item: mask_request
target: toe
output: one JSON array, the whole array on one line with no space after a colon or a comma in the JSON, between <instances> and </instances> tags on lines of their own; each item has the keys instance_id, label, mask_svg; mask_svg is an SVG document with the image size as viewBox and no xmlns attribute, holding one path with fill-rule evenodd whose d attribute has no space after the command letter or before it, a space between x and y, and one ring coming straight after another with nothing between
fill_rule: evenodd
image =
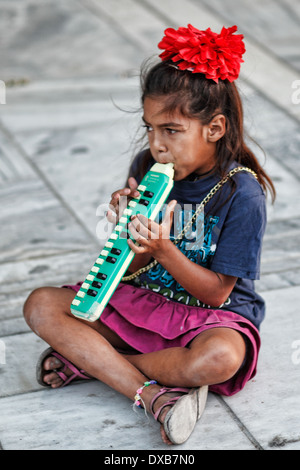
<instances>
[{"instance_id":1,"label":"toe","mask_svg":"<svg viewBox=\"0 0 300 470\"><path fill-rule=\"evenodd\" d=\"M161 425L160 430L162 440L165 444L169 445L173 445L173 444L167 436L163 425Z\"/></svg>"},{"instance_id":2,"label":"toe","mask_svg":"<svg viewBox=\"0 0 300 470\"><path fill-rule=\"evenodd\" d=\"M44 361L43 366L44 370L53 370L59 368L63 366L63 363L57 358L53 356L50 356Z\"/></svg>"},{"instance_id":3,"label":"toe","mask_svg":"<svg viewBox=\"0 0 300 470\"><path fill-rule=\"evenodd\" d=\"M44 382L51 386L53 388L55 388L61 385L63 381L62 380L57 374L58 373L52 372L54 373L46 374L43 379L44 381Z\"/></svg>"}]
</instances>

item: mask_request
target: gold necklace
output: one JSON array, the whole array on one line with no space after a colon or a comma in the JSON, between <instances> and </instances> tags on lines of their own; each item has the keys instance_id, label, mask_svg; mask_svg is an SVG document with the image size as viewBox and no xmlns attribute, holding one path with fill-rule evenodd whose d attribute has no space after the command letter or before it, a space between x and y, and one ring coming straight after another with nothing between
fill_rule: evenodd
<instances>
[{"instance_id":1,"label":"gold necklace","mask_svg":"<svg viewBox=\"0 0 300 470\"><path fill-rule=\"evenodd\" d=\"M195 212L191 218L183 228L183 229L178 236L173 242L176 246L179 242L187 231L192 225L195 221L199 214L205 206L212 198L222 187L228 180L238 172L245 171L253 175L257 179L256 173L252 170L246 167L237 167L232 170L221 180L214 186L204 198ZM141 268L135 272L130 275L122 277L122 281L129 281L135 278L141 274L148 271L159 263L155 260L146 266Z\"/></svg>"}]
</instances>

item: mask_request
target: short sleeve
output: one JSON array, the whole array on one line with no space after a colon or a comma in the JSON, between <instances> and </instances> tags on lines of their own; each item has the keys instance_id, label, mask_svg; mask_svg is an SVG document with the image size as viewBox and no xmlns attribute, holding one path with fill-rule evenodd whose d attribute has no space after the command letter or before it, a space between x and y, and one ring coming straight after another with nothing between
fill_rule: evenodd
<instances>
[{"instance_id":1,"label":"short sleeve","mask_svg":"<svg viewBox=\"0 0 300 470\"><path fill-rule=\"evenodd\" d=\"M266 224L266 214L265 197L263 193L247 198L238 198L233 201L229 210L218 238L216 250L210 266L211 270L224 274L252 280L259 279L260 271L260 262L262 245L262 241Z\"/></svg>"}]
</instances>

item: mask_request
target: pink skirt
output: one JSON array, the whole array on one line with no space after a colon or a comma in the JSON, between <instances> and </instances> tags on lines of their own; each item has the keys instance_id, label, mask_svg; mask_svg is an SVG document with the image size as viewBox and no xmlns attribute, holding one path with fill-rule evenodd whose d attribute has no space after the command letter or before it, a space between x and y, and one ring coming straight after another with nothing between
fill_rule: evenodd
<instances>
[{"instance_id":1,"label":"pink skirt","mask_svg":"<svg viewBox=\"0 0 300 470\"><path fill-rule=\"evenodd\" d=\"M223 395L230 396L241 390L249 380L255 376L260 345L260 336L258 330L251 322L239 315L229 311L188 306L181 304L149 290L122 283L120 283L107 306L103 312L99 320L114 332L139 353L146 353L173 347L186 347L197 336L202 332L211 328L224 327L231 328L241 333L246 343L246 354L243 364L237 373L229 381L209 386L210 391ZM70 288L77 292L82 284L78 283L77 285L68 285L62 286Z\"/></svg>"}]
</instances>

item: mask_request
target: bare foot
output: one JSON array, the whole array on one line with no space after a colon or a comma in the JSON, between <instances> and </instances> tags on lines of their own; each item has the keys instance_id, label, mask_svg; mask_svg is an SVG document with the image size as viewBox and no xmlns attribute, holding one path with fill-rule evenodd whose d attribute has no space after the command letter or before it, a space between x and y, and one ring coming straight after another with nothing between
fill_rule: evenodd
<instances>
[{"instance_id":1,"label":"bare foot","mask_svg":"<svg viewBox=\"0 0 300 470\"><path fill-rule=\"evenodd\" d=\"M51 357L46 358L43 364L43 367L44 371L49 371L49 373L44 375L43 377L43 381L47 384L51 386L53 388L58 388L62 386L64 381L62 379L57 373L61 368L61 370L67 377L71 375L72 371L64 365L62 361L61 361L57 358L53 356L49 356Z\"/></svg>"},{"instance_id":2,"label":"bare foot","mask_svg":"<svg viewBox=\"0 0 300 470\"><path fill-rule=\"evenodd\" d=\"M167 436L165 432L163 422L164 424L164 419L166 415L171 407L172 406L167 406L169 407L165 407L163 411L161 412L159 421L161 422L160 431L162 439L163 442L168 445L173 445L173 444Z\"/></svg>"}]
</instances>

